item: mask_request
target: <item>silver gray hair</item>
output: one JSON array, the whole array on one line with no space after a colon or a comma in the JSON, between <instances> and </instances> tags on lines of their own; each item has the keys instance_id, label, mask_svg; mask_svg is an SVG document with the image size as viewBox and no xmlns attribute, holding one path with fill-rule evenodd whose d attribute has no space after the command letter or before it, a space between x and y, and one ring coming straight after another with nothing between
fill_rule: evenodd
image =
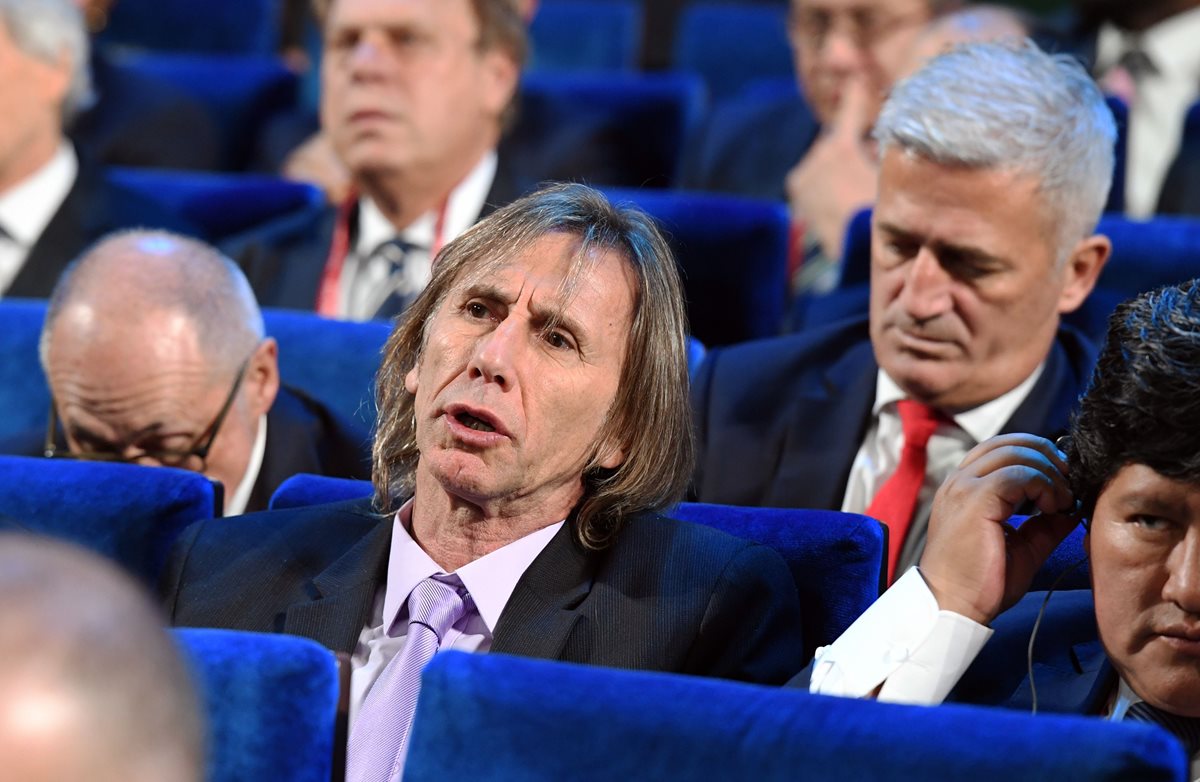
<instances>
[{"instance_id":1,"label":"silver gray hair","mask_svg":"<svg viewBox=\"0 0 1200 782\"><path fill-rule=\"evenodd\" d=\"M881 157L893 146L939 164L1010 170L1036 177L1054 219L1049 224L1059 226L1057 254L1061 263L1075 244L1093 232L1107 199L1114 168L1115 121L1098 87L1079 62L1065 55L1050 55L1040 50L1031 40L1016 42L983 42L961 45L937 57L895 87L881 110L874 132Z\"/></svg>"},{"instance_id":2,"label":"silver gray hair","mask_svg":"<svg viewBox=\"0 0 1200 782\"><path fill-rule=\"evenodd\" d=\"M89 55L89 40L85 19L81 11L72 0L0 0L0 18L17 47L28 55L55 64L64 55L70 59L71 79L62 108L64 126L94 102Z\"/></svg>"}]
</instances>

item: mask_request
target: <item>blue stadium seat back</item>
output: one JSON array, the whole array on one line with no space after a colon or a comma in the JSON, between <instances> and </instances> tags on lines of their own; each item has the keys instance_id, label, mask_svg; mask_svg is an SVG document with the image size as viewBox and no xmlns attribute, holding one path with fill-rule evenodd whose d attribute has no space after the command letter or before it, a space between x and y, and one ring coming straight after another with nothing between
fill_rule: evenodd
<instances>
[{"instance_id":1,"label":"blue stadium seat back","mask_svg":"<svg viewBox=\"0 0 1200 782\"><path fill-rule=\"evenodd\" d=\"M235 171L245 170L252 160L262 131L271 119L295 108L298 101L299 77L274 56L219 56L171 53L136 53L115 58L116 67L129 70L173 85L197 100L206 108L219 130L224 170Z\"/></svg>"},{"instance_id":2,"label":"blue stadium seat back","mask_svg":"<svg viewBox=\"0 0 1200 782\"><path fill-rule=\"evenodd\" d=\"M797 587L801 602L806 659L810 659L817 647L831 643L880 595L884 573L883 564L887 549L884 528L880 523L866 516L835 511L744 507L696 503L681 503L667 515L713 527L742 538L760 543L777 551L787 563Z\"/></svg>"},{"instance_id":3,"label":"blue stadium seat back","mask_svg":"<svg viewBox=\"0 0 1200 782\"><path fill-rule=\"evenodd\" d=\"M311 220L324 209L324 198L320 191L312 185L261 175L207 173L112 167L106 172L110 180L159 202L163 207L196 227L202 239L215 243L236 239L238 235L266 223L271 225Z\"/></svg>"},{"instance_id":4,"label":"blue stadium seat back","mask_svg":"<svg viewBox=\"0 0 1200 782\"><path fill-rule=\"evenodd\" d=\"M774 77L793 77L794 70L792 53L787 34L787 5L783 3L696 2L687 5L680 16L675 35L672 66L676 69L699 73L704 79L714 100L734 95L743 87L756 79Z\"/></svg>"},{"instance_id":5,"label":"blue stadium seat back","mask_svg":"<svg viewBox=\"0 0 1200 782\"><path fill-rule=\"evenodd\" d=\"M219 0L199 7L191 0L119 0L111 10L106 26L98 36L98 44L126 49L223 54L243 54L272 55L278 49L280 8L280 0Z\"/></svg>"},{"instance_id":6,"label":"blue stadium seat back","mask_svg":"<svg viewBox=\"0 0 1200 782\"><path fill-rule=\"evenodd\" d=\"M276 488L269 501L269 509L274 510L309 506L362 498L371 496L373 489L370 481L334 477L305 473L301 473L289 477Z\"/></svg>"},{"instance_id":7,"label":"blue stadium seat back","mask_svg":"<svg viewBox=\"0 0 1200 782\"><path fill-rule=\"evenodd\" d=\"M692 378L702 362L707 352L707 348L698 340L690 335L687 339L687 358L689 379Z\"/></svg>"},{"instance_id":8,"label":"blue stadium seat back","mask_svg":"<svg viewBox=\"0 0 1200 782\"><path fill-rule=\"evenodd\" d=\"M371 428L376 418L374 379L380 363L382 349L391 331L390 324L382 322L353 322L329 319L310 313L268 308L263 311L267 334L278 341L281 378L286 383L325 403L333 411L352 421L361 421Z\"/></svg>"},{"instance_id":9,"label":"blue stadium seat back","mask_svg":"<svg viewBox=\"0 0 1200 782\"><path fill-rule=\"evenodd\" d=\"M281 782L327 782L331 778L339 682L335 655L317 643L301 637L211 629L177 628L171 631L191 666L208 726L207 782L241 782L245 780L269 780Z\"/></svg>"},{"instance_id":10,"label":"blue stadium seat back","mask_svg":"<svg viewBox=\"0 0 1200 782\"><path fill-rule=\"evenodd\" d=\"M1112 183L1104 209L1106 213L1122 214L1125 209L1125 195L1127 171L1128 145L1128 107L1122 99L1114 96L1105 96L1105 101L1112 113L1116 124L1117 136L1114 146L1114 166Z\"/></svg>"},{"instance_id":11,"label":"blue stadium seat back","mask_svg":"<svg viewBox=\"0 0 1200 782\"><path fill-rule=\"evenodd\" d=\"M949 705L934 708L812 695L802 691L667 674L606 669L500 655L476 655L451 651L438 654L425 670L405 771L405 782L441 782L446 779L599 782L623 780L716 779L752 782L836 782L970 779L974 782L1061 782L1065 780L1184 782L1189 767L1182 746L1159 727L1074 716L1036 715L1004 709Z\"/></svg>"},{"instance_id":12,"label":"blue stadium seat back","mask_svg":"<svg viewBox=\"0 0 1200 782\"><path fill-rule=\"evenodd\" d=\"M787 271L790 222L785 206L769 202L714 194L609 189L605 191L616 203L630 202L649 212L664 231L678 260L687 299L689 323L694 336L709 347L776 335L782 328L787 306Z\"/></svg>"},{"instance_id":13,"label":"blue stadium seat back","mask_svg":"<svg viewBox=\"0 0 1200 782\"><path fill-rule=\"evenodd\" d=\"M5 413L0 418L0 444L32 432L43 431L46 425L50 401L49 391L38 359L38 343L44 319L46 305L44 301L0 298L0 409Z\"/></svg>"},{"instance_id":14,"label":"blue stadium seat back","mask_svg":"<svg viewBox=\"0 0 1200 782\"><path fill-rule=\"evenodd\" d=\"M582 181L597 186L669 188L676 183L680 174L684 150L707 109L707 95L702 81L695 75L664 73L638 75L526 73L521 83L520 114L500 149L512 170L533 181L546 180Z\"/></svg>"},{"instance_id":15,"label":"blue stadium seat back","mask_svg":"<svg viewBox=\"0 0 1200 782\"><path fill-rule=\"evenodd\" d=\"M531 60L527 70L543 72L634 72L637 68L641 47L642 5L635 0L551 0L540 3L529 31L531 42Z\"/></svg>"},{"instance_id":16,"label":"blue stadium seat back","mask_svg":"<svg viewBox=\"0 0 1200 782\"><path fill-rule=\"evenodd\" d=\"M105 556L123 566L149 587L155 586L172 543L187 524L220 514L222 488L201 474L172 468L0 455L0 513L13 518L31 530L72 541Z\"/></svg>"}]
</instances>

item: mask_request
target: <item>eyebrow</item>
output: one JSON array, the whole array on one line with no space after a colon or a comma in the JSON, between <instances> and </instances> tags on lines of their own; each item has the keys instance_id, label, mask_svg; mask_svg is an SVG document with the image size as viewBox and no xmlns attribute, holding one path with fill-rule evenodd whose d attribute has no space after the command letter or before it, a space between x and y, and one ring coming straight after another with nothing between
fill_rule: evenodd
<instances>
[{"instance_id":1,"label":"eyebrow","mask_svg":"<svg viewBox=\"0 0 1200 782\"><path fill-rule=\"evenodd\" d=\"M543 326L554 323L572 333L578 342L582 343L587 341L588 332L579 321L571 317L562 306L551 306L531 301L530 308L534 323ZM502 303L509 307L517 300L517 295L506 293L492 283L478 282L467 286L464 290L464 295L467 299L481 298Z\"/></svg>"},{"instance_id":2,"label":"eyebrow","mask_svg":"<svg viewBox=\"0 0 1200 782\"><path fill-rule=\"evenodd\" d=\"M876 222L877 228L883 232L906 240L930 244L939 254L945 251L962 257L994 264L1001 264L1005 262L1003 258L987 252L977 247L941 241L926 242L917 234L886 222Z\"/></svg>"},{"instance_id":3,"label":"eyebrow","mask_svg":"<svg viewBox=\"0 0 1200 782\"><path fill-rule=\"evenodd\" d=\"M67 430L75 439L88 441L94 443L117 446L137 445L148 436L158 434L167 426L162 422L154 422L137 430L127 442L117 442L99 434L85 425L64 420L64 425ZM173 437L194 438L195 434L188 432L180 432L167 434L166 437Z\"/></svg>"}]
</instances>

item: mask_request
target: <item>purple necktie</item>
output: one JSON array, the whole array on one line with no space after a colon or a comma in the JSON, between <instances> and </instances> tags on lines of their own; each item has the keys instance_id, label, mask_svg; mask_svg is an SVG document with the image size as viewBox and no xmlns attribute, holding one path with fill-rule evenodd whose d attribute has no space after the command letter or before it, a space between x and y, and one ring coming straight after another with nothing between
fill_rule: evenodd
<instances>
[{"instance_id":1,"label":"purple necktie","mask_svg":"<svg viewBox=\"0 0 1200 782\"><path fill-rule=\"evenodd\" d=\"M407 600L409 619L406 639L400 653L390 661L368 693L351 729L348 745L346 782L389 782L400 778L421 683L420 676L423 669L438 651L447 631L464 615L466 608L464 600L453 586L428 578L417 584Z\"/></svg>"}]
</instances>

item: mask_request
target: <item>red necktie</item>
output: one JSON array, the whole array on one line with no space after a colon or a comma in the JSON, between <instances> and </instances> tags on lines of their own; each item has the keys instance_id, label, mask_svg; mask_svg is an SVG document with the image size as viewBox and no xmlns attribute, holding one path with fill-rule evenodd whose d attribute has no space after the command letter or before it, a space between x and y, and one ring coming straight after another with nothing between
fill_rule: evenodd
<instances>
[{"instance_id":1,"label":"red necktie","mask_svg":"<svg viewBox=\"0 0 1200 782\"><path fill-rule=\"evenodd\" d=\"M903 445L896 471L885 481L866 510L865 514L886 523L889 533L888 570L888 584L892 583L900 553L911 525L919 493L925 478L928 441L943 419L935 409L913 400L902 400L896 403L903 430Z\"/></svg>"}]
</instances>

